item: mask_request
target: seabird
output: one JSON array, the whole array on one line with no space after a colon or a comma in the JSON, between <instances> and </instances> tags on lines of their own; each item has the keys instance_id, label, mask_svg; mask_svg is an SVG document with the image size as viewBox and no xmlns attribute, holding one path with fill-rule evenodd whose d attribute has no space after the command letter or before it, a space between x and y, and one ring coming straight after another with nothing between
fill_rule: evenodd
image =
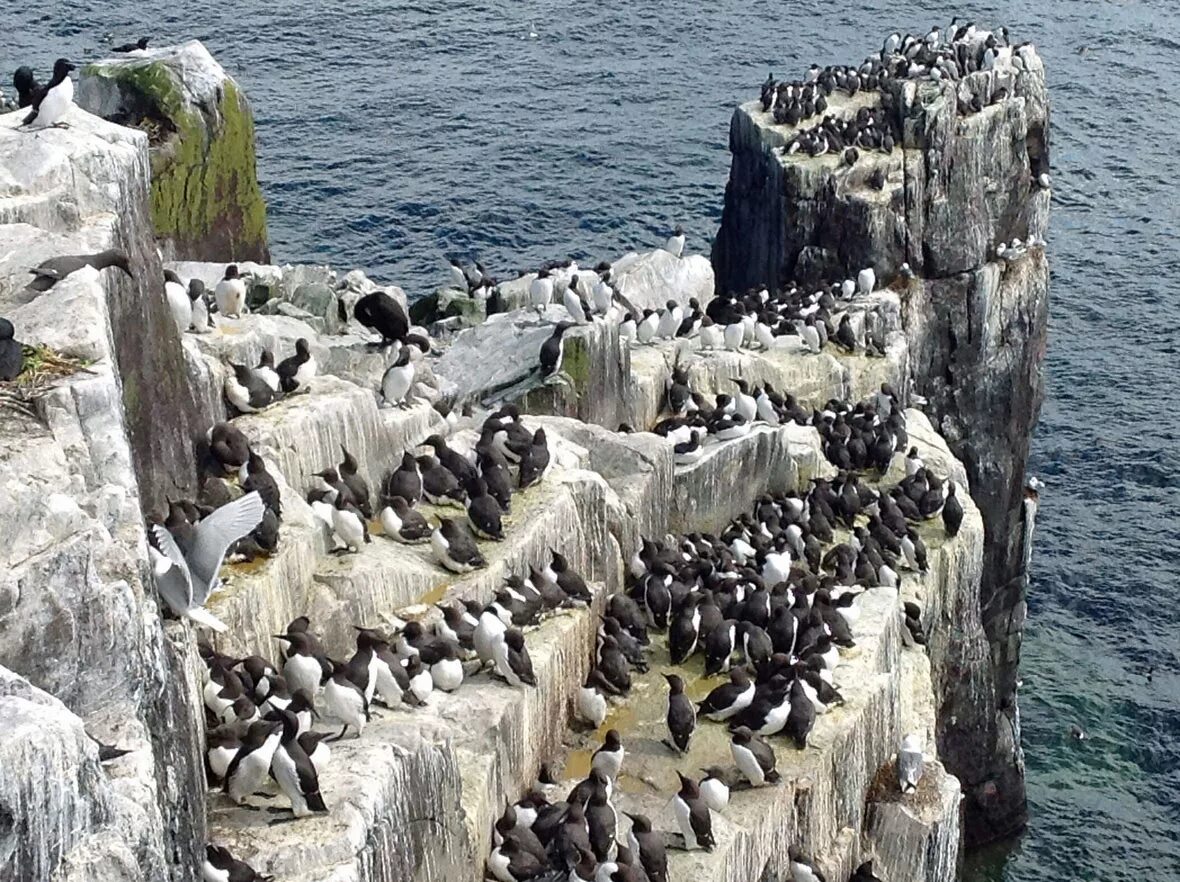
<instances>
[{"instance_id":1,"label":"seabird","mask_svg":"<svg viewBox=\"0 0 1180 882\"><path fill-rule=\"evenodd\" d=\"M503 639L496 643L493 657L496 673L511 685L519 687L523 685L536 686L537 682L522 632L515 628L508 628L503 635Z\"/></svg>"},{"instance_id":2,"label":"seabird","mask_svg":"<svg viewBox=\"0 0 1180 882\"><path fill-rule=\"evenodd\" d=\"M667 240L663 249L677 258L681 257L685 243L685 235L682 227L678 225L675 229L673 235Z\"/></svg>"},{"instance_id":3,"label":"seabird","mask_svg":"<svg viewBox=\"0 0 1180 882\"><path fill-rule=\"evenodd\" d=\"M563 334L575 324L569 322L560 322L555 326L551 336L545 340L541 348L539 358L540 362L541 376L547 378L559 372L562 364L564 349Z\"/></svg>"},{"instance_id":4,"label":"seabird","mask_svg":"<svg viewBox=\"0 0 1180 882\"><path fill-rule=\"evenodd\" d=\"M826 882L825 878L822 873L803 857L801 849L795 845L790 845L788 852L791 874L794 882Z\"/></svg>"},{"instance_id":5,"label":"seabird","mask_svg":"<svg viewBox=\"0 0 1180 882\"><path fill-rule=\"evenodd\" d=\"M741 667L734 667L730 673L730 682L714 688L699 705L700 713L713 721L724 721L742 711L752 703L755 693L755 687L745 669Z\"/></svg>"},{"instance_id":6,"label":"seabird","mask_svg":"<svg viewBox=\"0 0 1180 882\"><path fill-rule=\"evenodd\" d=\"M191 327L193 320L193 306L188 290L176 273L171 270L164 270L164 289L168 306L181 335Z\"/></svg>"},{"instance_id":7,"label":"seabird","mask_svg":"<svg viewBox=\"0 0 1180 882\"><path fill-rule=\"evenodd\" d=\"M955 494L956 487L953 481L948 481L946 498L942 508L942 517L947 536L956 536L961 526L964 515L962 506Z\"/></svg>"},{"instance_id":8,"label":"seabird","mask_svg":"<svg viewBox=\"0 0 1180 882\"><path fill-rule=\"evenodd\" d=\"M410 451L404 451L400 466L387 476L382 486L382 497L388 505L392 505L393 497L400 497L413 507L422 497L423 491L422 474L417 460Z\"/></svg>"},{"instance_id":9,"label":"seabird","mask_svg":"<svg viewBox=\"0 0 1180 882\"><path fill-rule=\"evenodd\" d=\"M36 95L43 88L36 80L34 73L29 66L21 66L13 74L13 86L17 93L18 99L18 108L30 107Z\"/></svg>"},{"instance_id":10,"label":"seabird","mask_svg":"<svg viewBox=\"0 0 1180 882\"><path fill-rule=\"evenodd\" d=\"M702 848L710 852L714 848L715 842L712 831L709 808L702 799L697 783L678 771L677 775L682 785L672 801L673 811L679 828L684 840L684 849Z\"/></svg>"},{"instance_id":11,"label":"seabird","mask_svg":"<svg viewBox=\"0 0 1180 882\"><path fill-rule=\"evenodd\" d=\"M538 428L534 434L530 444L521 457L519 465L519 489L524 489L540 481L547 471L550 463L550 453L548 447L546 435L543 428Z\"/></svg>"},{"instance_id":12,"label":"seabird","mask_svg":"<svg viewBox=\"0 0 1180 882\"><path fill-rule=\"evenodd\" d=\"M600 690L601 674L592 669L588 675L576 698L575 708L579 719L595 730L605 722L607 712L607 703L604 693Z\"/></svg>"},{"instance_id":13,"label":"seabird","mask_svg":"<svg viewBox=\"0 0 1180 882\"><path fill-rule=\"evenodd\" d=\"M371 543L371 537L368 531L366 518L359 509L346 499L344 495L338 493L332 511L332 529L338 539L343 543L343 547L340 551L358 553L362 544Z\"/></svg>"},{"instance_id":14,"label":"seabird","mask_svg":"<svg viewBox=\"0 0 1180 882\"><path fill-rule=\"evenodd\" d=\"M256 528L262 519L265 507L259 493L252 492L216 510L193 526L188 525L191 533L187 551L182 553L172 533L163 524L152 525L152 534L159 548L149 547L156 584L161 596L173 611L215 631L228 630L223 623L202 607L206 599L220 584L218 573L228 547Z\"/></svg>"},{"instance_id":15,"label":"seabird","mask_svg":"<svg viewBox=\"0 0 1180 882\"><path fill-rule=\"evenodd\" d=\"M207 843L205 859L202 864L201 872L203 882L273 882L274 877L259 874L248 864L233 857L229 849Z\"/></svg>"},{"instance_id":16,"label":"seabird","mask_svg":"<svg viewBox=\"0 0 1180 882\"><path fill-rule=\"evenodd\" d=\"M658 832L654 832L650 821L645 815L628 813L627 817L633 822L628 836L629 847L651 882L668 882L666 849L663 834Z\"/></svg>"},{"instance_id":17,"label":"seabird","mask_svg":"<svg viewBox=\"0 0 1180 882\"><path fill-rule=\"evenodd\" d=\"M725 771L717 766L711 766L701 770L705 774L698 784L702 798L707 806L713 811L721 813L727 808L729 801L731 788Z\"/></svg>"},{"instance_id":18,"label":"seabird","mask_svg":"<svg viewBox=\"0 0 1180 882\"><path fill-rule=\"evenodd\" d=\"M338 467L339 478L348 489L351 495L351 501L356 507L366 520L373 516L370 489L365 479L359 472L359 464L354 456L341 444L343 458Z\"/></svg>"},{"instance_id":19,"label":"seabird","mask_svg":"<svg viewBox=\"0 0 1180 882\"><path fill-rule=\"evenodd\" d=\"M393 496L379 514L384 535L397 541L408 544L417 544L429 541L432 530L424 516L410 506L406 500L399 496Z\"/></svg>"},{"instance_id":20,"label":"seabird","mask_svg":"<svg viewBox=\"0 0 1180 882\"><path fill-rule=\"evenodd\" d=\"M282 730L281 740L272 757L271 772L280 789L289 800L294 818L307 817L314 813L324 813L328 811L320 792L317 770L299 740L299 724L295 715L282 709L267 718L281 722Z\"/></svg>"},{"instance_id":21,"label":"seabird","mask_svg":"<svg viewBox=\"0 0 1180 882\"><path fill-rule=\"evenodd\" d=\"M499 541L504 538L500 505L488 492L486 482L480 477L473 477L467 484L468 497L467 502L467 511L468 521L476 534L481 537Z\"/></svg>"},{"instance_id":22,"label":"seabird","mask_svg":"<svg viewBox=\"0 0 1180 882\"><path fill-rule=\"evenodd\" d=\"M672 339L679 329L684 317L682 307L674 300L669 299L665 305L665 309L659 314L656 331L656 337L663 339Z\"/></svg>"},{"instance_id":23,"label":"seabird","mask_svg":"<svg viewBox=\"0 0 1180 882\"><path fill-rule=\"evenodd\" d=\"M669 687L669 693L666 720L673 747L681 754L687 752L690 740L696 725L696 709L684 691L684 683L682 678L675 674L664 674Z\"/></svg>"},{"instance_id":24,"label":"seabird","mask_svg":"<svg viewBox=\"0 0 1180 882\"><path fill-rule=\"evenodd\" d=\"M642 345L647 345L655 338L659 322L659 315L653 310L644 308L642 320L638 322L636 329L636 341Z\"/></svg>"},{"instance_id":25,"label":"seabird","mask_svg":"<svg viewBox=\"0 0 1180 882\"><path fill-rule=\"evenodd\" d=\"M440 523L431 536L432 549L438 562L445 568L455 573L465 573L488 565L480 552L474 538L463 524L448 518L440 518Z\"/></svg>"},{"instance_id":26,"label":"seabird","mask_svg":"<svg viewBox=\"0 0 1180 882\"><path fill-rule=\"evenodd\" d=\"M405 342L410 330L409 318L399 302L385 291L374 291L360 298L354 306L354 316L360 324L381 335L382 339L379 345L384 348L395 342Z\"/></svg>"},{"instance_id":27,"label":"seabird","mask_svg":"<svg viewBox=\"0 0 1180 882\"><path fill-rule=\"evenodd\" d=\"M282 391L289 394L305 386L317 373L317 364L310 352L308 340L304 338L298 338L295 345L296 352L279 363L276 370L279 377Z\"/></svg>"},{"instance_id":28,"label":"seabird","mask_svg":"<svg viewBox=\"0 0 1180 882\"><path fill-rule=\"evenodd\" d=\"M897 770L900 788L903 794L911 793L916 790L923 772L923 754L920 736L914 732L906 735L902 742L898 755L897 764Z\"/></svg>"},{"instance_id":29,"label":"seabird","mask_svg":"<svg viewBox=\"0 0 1180 882\"><path fill-rule=\"evenodd\" d=\"M407 397L415 376L415 367L411 360L411 351L409 346L403 346L399 351L397 357L385 372L381 381L381 391L383 399L387 404L403 408L413 400L407 401Z\"/></svg>"},{"instance_id":30,"label":"seabird","mask_svg":"<svg viewBox=\"0 0 1180 882\"><path fill-rule=\"evenodd\" d=\"M323 690L323 705L330 716L341 722L343 727L340 733L331 740L338 741L342 739L350 726L356 730L357 739L361 737L366 724L370 719L370 708L363 691L349 678L347 665L324 658L323 663L324 673L322 678Z\"/></svg>"},{"instance_id":31,"label":"seabird","mask_svg":"<svg viewBox=\"0 0 1180 882\"><path fill-rule=\"evenodd\" d=\"M592 771L599 771L612 781L616 780L618 776L625 757L625 750L621 742L621 737L617 730L611 729L605 734L604 743L592 754L591 765Z\"/></svg>"},{"instance_id":32,"label":"seabird","mask_svg":"<svg viewBox=\"0 0 1180 882\"><path fill-rule=\"evenodd\" d=\"M876 283L876 276L872 266L859 271L857 278L857 290L859 294L864 295L871 294L875 287Z\"/></svg>"},{"instance_id":33,"label":"seabird","mask_svg":"<svg viewBox=\"0 0 1180 882\"><path fill-rule=\"evenodd\" d=\"M529 288L529 298L530 304L539 314L543 313L545 308L553 298L554 287L552 278L548 269L542 269L538 274L537 278L531 281Z\"/></svg>"},{"instance_id":34,"label":"seabird","mask_svg":"<svg viewBox=\"0 0 1180 882\"><path fill-rule=\"evenodd\" d=\"M258 721L251 724L239 750L227 769L223 788L233 801L240 805L262 785L270 769L273 757L282 736L282 728L279 723L271 721Z\"/></svg>"},{"instance_id":35,"label":"seabird","mask_svg":"<svg viewBox=\"0 0 1180 882\"><path fill-rule=\"evenodd\" d=\"M245 307L246 293L245 281L239 276L239 270L236 264L228 264L222 278L214 289L214 296L218 311L222 316L239 318Z\"/></svg>"},{"instance_id":36,"label":"seabird","mask_svg":"<svg viewBox=\"0 0 1180 882\"><path fill-rule=\"evenodd\" d=\"M262 410L275 401L275 393L258 372L242 364L230 363L231 371L225 376L224 389L226 399L240 413L254 413Z\"/></svg>"},{"instance_id":37,"label":"seabird","mask_svg":"<svg viewBox=\"0 0 1180 882\"><path fill-rule=\"evenodd\" d=\"M9 381L14 379L20 374L23 364L23 354L21 344L14 339L15 331L13 324L7 319L0 317L0 381Z\"/></svg>"},{"instance_id":38,"label":"seabird","mask_svg":"<svg viewBox=\"0 0 1180 882\"><path fill-rule=\"evenodd\" d=\"M149 42L149 37L144 36L139 38L136 42L123 44L119 46L113 47L111 51L117 53L129 53L138 50L146 50Z\"/></svg>"},{"instance_id":39,"label":"seabird","mask_svg":"<svg viewBox=\"0 0 1180 882\"><path fill-rule=\"evenodd\" d=\"M190 329L195 333L201 334L208 333L213 326L212 317L210 313L206 287L201 279L190 279L187 292L191 305L191 314Z\"/></svg>"},{"instance_id":40,"label":"seabird","mask_svg":"<svg viewBox=\"0 0 1180 882\"><path fill-rule=\"evenodd\" d=\"M128 257L125 253L114 249L86 255L60 256L47 259L29 272L35 277L26 287L30 290L41 292L49 290L58 282L89 265L100 271L109 267L118 267L129 277L133 278Z\"/></svg>"},{"instance_id":41,"label":"seabird","mask_svg":"<svg viewBox=\"0 0 1180 882\"><path fill-rule=\"evenodd\" d=\"M775 754L770 745L759 736L751 732L749 728L742 726L732 731L731 751L735 764L752 786L759 787L769 783L775 783L781 779L775 768Z\"/></svg>"},{"instance_id":42,"label":"seabird","mask_svg":"<svg viewBox=\"0 0 1180 882\"><path fill-rule=\"evenodd\" d=\"M43 90L39 90L34 93L30 111L21 124L21 128L33 126L38 128L53 127L63 127L67 124L61 121L73 104L74 89L72 80L69 75L76 67L65 59L58 58L55 63L52 78Z\"/></svg>"}]
</instances>

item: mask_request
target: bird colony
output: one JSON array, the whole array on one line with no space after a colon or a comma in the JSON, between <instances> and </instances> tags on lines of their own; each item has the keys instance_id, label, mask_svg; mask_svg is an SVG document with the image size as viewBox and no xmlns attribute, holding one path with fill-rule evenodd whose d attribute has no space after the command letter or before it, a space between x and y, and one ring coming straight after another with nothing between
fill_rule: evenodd
<instances>
[{"instance_id":1,"label":"bird colony","mask_svg":"<svg viewBox=\"0 0 1180 882\"><path fill-rule=\"evenodd\" d=\"M928 468L907 438L902 396L887 384L865 401L806 407L788 390L734 378L730 389L707 397L677 365L665 385L663 413L650 430L671 444L678 467L692 466L710 445L736 441L761 424L813 426L837 475L796 492L769 494L719 531L647 537L626 567L627 590L602 600L559 550L509 576L488 603L450 598L395 624L356 621L352 645L326 645L308 615L292 620L264 655L228 656L215 647L227 626L205 607L227 569L274 555L283 540L284 496L297 491L309 504L326 549L347 562L379 542L423 547L444 579L487 567L486 549L512 529L512 498L545 481L552 458L550 440L514 403L502 402L476 423L474 445L438 433L400 451L400 461L370 488L365 465L346 447L319 467L307 487L289 488L237 424L237 417L314 394L319 369L309 339L297 339L291 351L264 351L256 364L225 363L224 398L229 419L211 426L195 452L202 480L197 498L173 500L149 530L151 565L162 604L203 631L206 778L217 799L293 822L330 811L346 795L323 791L319 783L337 741L362 738L375 714L413 714L438 692L457 693L490 676L523 691L538 685L526 638L547 617L603 610L589 670L570 713L593 749L587 774L563 783L556 756L527 794L507 794L485 870L500 882L545 878L589 882L664 882L670 878L668 850L711 850L714 819L751 791L780 785L779 760L786 751L805 752L815 719L841 703L840 658L855 646L861 597L878 586L895 587L927 569L927 542L954 538L965 516L952 481ZM562 260L528 274L528 303L541 320L552 302L567 312L535 355L535 383L569 382L562 370L566 332L593 323L612 323L625 348L687 340L702 359L718 352L791 350L804 358L821 352L881 358L887 346L871 322L854 322L850 305L879 289L873 268L822 286L780 285L638 310L605 262L590 270ZM814 68L800 81L764 83L761 103L777 124L795 128L786 153L839 153L851 164L859 151L892 150L898 136L887 121L893 80L960 79L968 72L1021 64L1021 47L971 24L917 36L890 35L880 53L857 68ZM668 827L626 807L624 781L636 739L615 725L637 681L659 677L664 719L659 744L676 768L666 785ZM377 289L357 299L351 313L388 364L373 393L388 408L410 407L419 365L437 346L391 294ZM225 321L248 315L248 278L231 263L214 287L167 270L160 285L179 334L217 335ZM25 68L14 79L29 129L63 125L72 100L71 63L59 59L45 87ZM125 253L52 257L33 270L27 291L33 297L84 266L136 274ZM494 305L501 291L482 266L451 261L447 285ZM896 786L905 795L921 787L924 744L914 732L898 748ZM263 879L222 846L209 844L202 874L209 881ZM0 382L19 376L23 360L13 324L0 318ZM860 108L852 118L830 112L835 94L880 91L882 108ZM695 749L704 728L725 730L729 752L705 758ZM922 608L907 602L902 612L907 640L923 644ZM789 857L795 882L824 878L795 846ZM686 235L677 227L663 248L679 260ZM870 861L852 875L859 882L876 879ZM905 477L888 486L884 476L902 463ZM451 428L459 415L439 405ZM1008 256L1026 246L1001 245ZM146 39L119 50L143 50Z\"/></svg>"}]
</instances>

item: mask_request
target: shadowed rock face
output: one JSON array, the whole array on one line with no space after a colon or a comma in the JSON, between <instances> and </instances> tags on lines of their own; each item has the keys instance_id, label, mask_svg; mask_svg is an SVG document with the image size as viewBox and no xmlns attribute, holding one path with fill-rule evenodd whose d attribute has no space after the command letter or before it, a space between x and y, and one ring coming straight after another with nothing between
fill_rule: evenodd
<instances>
[{"instance_id":1,"label":"shadowed rock face","mask_svg":"<svg viewBox=\"0 0 1180 882\"><path fill-rule=\"evenodd\" d=\"M949 769L962 779L966 806L965 837L969 845L1004 836L1024 824L1026 812L1015 689L1025 608L1026 558L1022 488L1031 435L1045 393L1041 366L1047 342L1048 264L1042 247L1033 247L1018 261L995 260L996 244L1046 235L1050 194L1035 185L1049 164L1049 111L1043 66L1033 55L1025 71L974 73L962 83L987 103L1001 86L1010 96L969 116L958 116L951 84L894 85L901 144L889 155L865 154L851 170L839 169L839 157L784 157L775 149L786 144L792 130L775 124L756 101L736 110L729 133L733 158L722 223L712 255L719 290L739 290L792 278L805 282L852 277L867 265L900 293L913 389L929 399L928 413L966 468L972 493L984 517L987 538L979 613L970 617L935 668L942 696L938 747ZM850 113L875 97L833 98L831 111ZM868 178L878 168L886 174L883 190L869 187ZM915 277L906 281L898 272L907 262Z\"/></svg>"}]
</instances>

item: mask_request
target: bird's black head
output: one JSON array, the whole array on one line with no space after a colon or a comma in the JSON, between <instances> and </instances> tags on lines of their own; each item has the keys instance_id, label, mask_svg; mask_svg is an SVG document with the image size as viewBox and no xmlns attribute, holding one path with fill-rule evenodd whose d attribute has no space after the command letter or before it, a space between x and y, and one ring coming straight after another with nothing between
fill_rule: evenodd
<instances>
[{"instance_id":1,"label":"bird's black head","mask_svg":"<svg viewBox=\"0 0 1180 882\"><path fill-rule=\"evenodd\" d=\"M15 331L11 322L5 318L0 318L0 340L8 340L13 339Z\"/></svg>"},{"instance_id":2,"label":"bird's black head","mask_svg":"<svg viewBox=\"0 0 1180 882\"><path fill-rule=\"evenodd\" d=\"M143 50L147 48L149 41L149 37L144 36L139 38L136 43L138 49Z\"/></svg>"},{"instance_id":3,"label":"bird's black head","mask_svg":"<svg viewBox=\"0 0 1180 882\"><path fill-rule=\"evenodd\" d=\"M75 66L70 61L60 58L55 61L53 72L54 77L60 79L66 77L70 72L76 70Z\"/></svg>"}]
</instances>

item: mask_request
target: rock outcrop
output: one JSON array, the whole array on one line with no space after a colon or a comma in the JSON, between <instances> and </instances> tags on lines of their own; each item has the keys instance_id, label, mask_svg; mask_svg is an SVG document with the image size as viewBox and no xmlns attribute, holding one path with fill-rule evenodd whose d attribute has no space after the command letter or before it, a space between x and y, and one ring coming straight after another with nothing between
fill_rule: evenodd
<instances>
[{"instance_id":1,"label":"rock outcrop","mask_svg":"<svg viewBox=\"0 0 1180 882\"><path fill-rule=\"evenodd\" d=\"M33 418L5 409L0 434L0 665L15 673L0 690L18 705L0 735L4 784L0 786L0 816L20 821L0 853L0 876L20 880L146 880L186 877L199 852L205 824L203 805L191 797L204 787L199 755L199 707L189 702L184 686L194 645L179 631L167 631L160 621L147 562L142 507L196 488L191 441L210 419L196 405L174 324L162 298L160 265L148 215L147 137L74 109L67 129L18 134L21 112L0 117L0 313L14 324L19 341L73 358L82 369L60 378L32 400ZM119 246L130 256L131 279L115 269L78 271L40 295L26 290L28 268L48 257L92 252ZM131 751L111 776L98 770L97 748L82 735L83 724L91 735ZM26 775L40 788L62 787L54 796L29 799ZM28 740L32 728L40 728L45 738Z\"/></svg>"},{"instance_id":2,"label":"rock outcrop","mask_svg":"<svg viewBox=\"0 0 1180 882\"><path fill-rule=\"evenodd\" d=\"M83 69L77 91L78 105L113 122L142 129L150 137L152 167L151 220L165 256L171 259L268 262L269 258L266 210L256 173L253 116L244 92L197 40L174 46L136 51L125 56L93 62Z\"/></svg>"},{"instance_id":3,"label":"rock outcrop","mask_svg":"<svg viewBox=\"0 0 1180 882\"><path fill-rule=\"evenodd\" d=\"M148 209L148 139L75 110L69 130L37 134L37 163L28 159L14 113L0 120L0 313L15 322L19 339L71 355L83 367L33 396L31 413L0 421L0 533L7 539L0 582L0 718L13 724L0 730L0 874L6 879L117 882L195 879L206 840L289 882L452 882L482 878L496 815L533 783L546 761L565 779L582 777L602 734L571 731L571 704L591 659L599 613L644 537L721 529L768 492L799 491L836 472L813 425L759 426L740 438L709 441L696 462L677 464L671 441L646 431L666 412L666 389L675 367L705 396L732 391L735 377L791 392L807 413L834 399L858 400L888 385L924 390L938 418L907 410L907 434L933 472L964 486L984 462L1003 469L987 423L955 422L985 405L1018 421L988 389L965 389L959 376L980 376L1013 317L1044 272L1043 253L937 277L930 257L907 284L858 296L841 308L857 328L871 327L882 353L807 352L787 336L757 351L704 351L693 339L623 347L614 324L592 321L569 333L561 384L537 377L537 351L563 310L513 308L418 355L410 406L384 407L376 391L392 356L349 316L357 297L379 287L359 274L245 261L250 310L207 333L178 336L164 301ZM279 546L270 557L227 564L207 605L229 628L208 638L223 654L277 656L273 635L305 613L334 659L350 655L357 623L392 630L411 620L432 623L442 599L487 601L510 576L560 550L592 585L594 600L526 629L538 686L516 689L473 670L458 691L375 716L362 737L338 742L319 785L331 812L281 824L206 787L200 759L206 724L196 626L162 621L149 571L143 513L195 490L194 439L228 412L221 394L228 360L255 364L264 348L283 359L305 338L320 370L299 393L236 421L277 481L284 511ZM934 520L919 526L930 555L929 572L905 572L899 586L868 589L835 678L846 702L822 716L805 751L779 748L783 785L739 794L716 822L717 850L672 855L671 878L737 881L786 878L788 845L799 844L834 881L872 857L888 882L952 882L959 854L961 794L981 800L999 739L987 635L987 571L1010 552L994 548L987 510L963 492L964 521L953 538ZM547 432L552 463L542 482L514 496L503 542L480 542L489 566L458 577L439 568L428 548L392 542L379 528L356 553L332 554L333 540L304 498L318 472L351 450L371 487L431 433L468 452L488 407L520 403L527 427ZM723 727L703 725L683 763L660 750L664 651L659 646L630 698L613 702L608 723L635 743L616 800L674 829L667 808L676 768L729 762ZM710 300L714 284L707 260L657 251L616 260L614 280L637 308ZM116 246L130 253L134 277L83 269L36 298L23 290L27 262ZM900 795L892 764L901 736L913 731L926 743L927 771L917 794ZM855 265L858 255L817 239L790 269ZM219 279L229 254L216 261L169 263L184 278ZM914 646L899 607L903 600L920 604L928 646ZM154 60L200 56L190 45L120 62L152 73ZM90 736L132 751L104 767ZM821 159L808 172L815 188L833 183ZM906 473L899 453L880 483L895 484ZM765 134L750 116L750 152ZM1003 369L1015 372L1024 356L1017 347ZM1026 231L1043 231L1043 207ZM960 312L953 292L969 292Z\"/></svg>"},{"instance_id":4,"label":"rock outcrop","mask_svg":"<svg viewBox=\"0 0 1180 882\"><path fill-rule=\"evenodd\" d=\"M969 75L961 83L896 81L891 86L900 141L890 155L867 150L850 170L838 156L781 155L791 129L776 125L757 101L744 104L734 114L729 136L733 158L722 223L712 254L719 290L739 290L792 278L804 282L846 278L869 266L899 293L913 389L927 398L940 431L963 462L987 529L984 575L979 601L983 634L964 631L951 650L957 675L944 680L945 721L958 720L957 728L940 730L940 754L962 780L967 798L965 830L969 844L1002 837L1023 825L1026 815L1015 687L1025 612L1024 469L1044 389L1041 365L1046 346L1049 273L1044 248L1050 196L1039 180L1049 167L1049 109L1043 65L1031 47L1024 48L1022 69L1006 65ZM873 93L832 96L830 112L847 114L878 101ZM980 97L983 110L963 116L958 111L957 89ZM996 246L1019 238L1021 256L997 257ZM875 172L885 176L880 190L868 183Z\"/></svg>"}]
</instances>

